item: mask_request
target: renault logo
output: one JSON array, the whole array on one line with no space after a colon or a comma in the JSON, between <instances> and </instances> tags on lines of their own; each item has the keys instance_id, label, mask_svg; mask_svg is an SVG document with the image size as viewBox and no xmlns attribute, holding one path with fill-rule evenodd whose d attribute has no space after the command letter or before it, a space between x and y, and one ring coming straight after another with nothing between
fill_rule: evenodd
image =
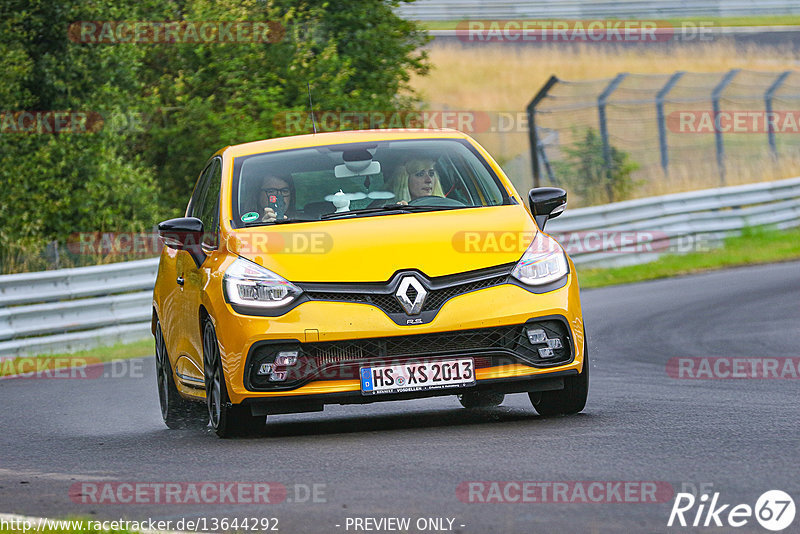
<instances>
[{"instance_id":1,"label":"renault logo","mask_svg":"<svg viewBox=\"0 0 800 534\"><path fill-rule=\"evenodd\" d=\"M420 313L428 292L414 276L407 276L401 279L399 286L395 294L396 298L408 315L416 315Z\"/></svg>"}]
</instances>

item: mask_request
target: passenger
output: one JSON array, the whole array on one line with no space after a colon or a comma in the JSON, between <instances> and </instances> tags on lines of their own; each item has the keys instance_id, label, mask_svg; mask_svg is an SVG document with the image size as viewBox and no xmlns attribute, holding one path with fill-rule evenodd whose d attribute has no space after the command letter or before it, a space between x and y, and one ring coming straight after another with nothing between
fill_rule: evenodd
<instances>
[{"instance_id":1,"label":"passenger","mask_svg":"<svg viewBox=\"0 0 800 534\"><path fill-rule=\"evenodd\" d=\"M444 197L444 195L437 172L434 167L434 160L423 158L409 160L395 170L392 181L394 194L398 204L407 204L415 199L427 196L435 196Z\"/></svg>"},{"instance_id":2,"label":"passenger","mask_svg":"<svg viewBox=\"0 0 800 534\"><path fill-rule=\"evenodd\" d=\"M259 195L259 213L263 212L261 222L274 222L277 217L277 213L270 204L270 197L279 197L283 199L284 211L283 219L290 219L296 217L295 202L295 188L293 180L290 176L284 176L268 175L262 180Z\"/></svg>"}]
</instances>

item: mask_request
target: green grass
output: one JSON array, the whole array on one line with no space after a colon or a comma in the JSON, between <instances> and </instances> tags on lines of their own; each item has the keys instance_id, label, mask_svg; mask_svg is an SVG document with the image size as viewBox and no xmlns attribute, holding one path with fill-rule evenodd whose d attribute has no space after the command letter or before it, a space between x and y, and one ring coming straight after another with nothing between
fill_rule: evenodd
<instances>
[{"instance_id":1,"label":"green grass","mask_svg":"<svg viewBox=\"0 0 800 534\"><path fill-rule=\"evenodd\" d=\"M86 362L88 364L154 355L154 343L152 339L146 339L141 341L104 347L100 347L73 353L50 354L24 357L0 361L0 376L6 376L18 374L20 370L24 371L31 368L31 360L47 360L47 370L52 370Z\"/></svg>"},{"instance_id":2,"label":"green grass","mask_svg":"<svg viewBox=\"0 0 800 534\"><path fill-rule=\"evenodd\" d=\"M624 267L601 269L577 269L581 288L601 287L689 274L737 266L768 263L800 259L800 229L781 231L772 229L748 228L739 236L726 238L723 247L706 252L699 252L682 255L665 255L650 263Z\"/></svg>"},{"instance_id":3,"label":"green grass","mask_svg":"<svg viewBox=\"0 0 800 534\"><path fill-rule=\"evenodd\" d=\"M692 17L677 19L662 19L651 17L646 20L665 20L670 23L679 27L684 23L691 23L699 25L719 27L724 26L738 27L743 26L789 26L800 25L800 15L759 15L761 16L741 17ZM427 30L437 30L456 29L457 25L462 20L453 20L449 21L419 21L420 26Z\"/></svg>"}]
</instances>

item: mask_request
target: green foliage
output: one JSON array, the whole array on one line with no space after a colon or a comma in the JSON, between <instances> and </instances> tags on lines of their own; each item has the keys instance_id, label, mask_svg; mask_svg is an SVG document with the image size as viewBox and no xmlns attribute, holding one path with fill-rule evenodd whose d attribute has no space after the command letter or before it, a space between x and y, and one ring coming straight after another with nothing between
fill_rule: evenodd
<instances>
[{"instance_id":1,"label":"green foliage","mask_svg":"<svg viewBox=\"0 0 800 534\"><path fill-rule=\"evenodd\" d=\"M10 271L9 265L24 263L27 255L54 239L65 243L74 232L149 229L158 217L154 173L131 151L128 136L75 133L26 133L4 132L0 137L0 271ZM110 1L80 2L51 2L47 0L7 0L0 8L0 61L5 75L0 93L0 110L10 113L21 110L93 112L104 116L131 107L142 87L134 67L144 56L145 50L130 45L108 48L77 45L67 39L67 28L71 21L123 17L127 14Z\"/></svg>"},{"instance_id":2,"label":"green foliage","mask_svg":"<svg viewBox=\"0 0 800 534\"><path fill-rule=\"evenodd\" d=\"M580 198L583 205L593 205L624 200L630 197L639 183L632 178L632 173L639 168L638 164L630 160L629 154L610 145L610 169L606 168L602 138L596 130L588 128L582 138L571 146L564 148L565 159L553 163L556 175L573 194Z\"/></svg>"},{"instance_id":3,"label":"green foliage","mask_svg":"<svg viewBox=\"0 0 800 534\"><path fill-rule=\"evenodd\" d=\"M310 82L316 110L362 111L410 109L419 103L408 82L412 73L424 74L429 69L426 53L419 49L428 39L414 24L398 18L393 11L399 0L309 1L291 0L157 0L123 3L112 0L4 0L0 5L0 66L5 76L0 88L0 111L75 111L97 113L103 117L102 128L92 133L34 134L0 133L0 272L9 271L26 254L55 239L63 243L76 231L147 231L162 219L182 213L201 168L212 153L227 145L297 133L286 129L285 112L308 112L306 84ZM78 21L123 21L277 21L286 29L282 39L273 43L98 44L73 42L68 37L69 24Z\"/></svg>"},{"instance_id":4,"label":"green foliage","mask_svg":"<svg viewBox=\"0 0 800 534\"><path fill-rule=\"evenodd\" d=\"M231 20L278 21L285 30L285 37L273 44L244 44L180 45L154 51L147 59L148 95L157 118L146 134L147 163L156 168L166 201L171 206L185 206L189 194L206 159L215 151L227 145L304 132L287 131L285 113L294 111L306 113L308 109L307 83L311 85L315 109L358 111L408 109L417 102L408 84L411 72L424 73L428 70L426 53L416 49L428 40L413 24L397 17L391 9L398 2L374 0L311 2L276 0L266 4L259 0L194 0L179 8L171 6L149 16L156 20Z\"/></svg>"}]
</instances>

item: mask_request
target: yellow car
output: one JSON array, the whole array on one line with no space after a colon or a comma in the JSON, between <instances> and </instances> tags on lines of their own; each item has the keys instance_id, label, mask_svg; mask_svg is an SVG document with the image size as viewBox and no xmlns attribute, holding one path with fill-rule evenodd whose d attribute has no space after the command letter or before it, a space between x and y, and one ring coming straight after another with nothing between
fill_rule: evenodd
<instances>
[{"instance_id":1,"label":"yellow car","mask_svg":"<svg viewBox=\"0 0 800 534\"><path fill-rule=\"evenodd\" d=\"M547 220L564 211L567 193L558 188L537 188L523 200L493 158L471 138L454 130L376 130L295 136L229 146L213 155L201 173L184 217L160 223L159 232L164 244L153 299L152 331L155 337L158 386L163 420L171 428L210 424L222 438L263 429L267 415L319 411L327 404L349 404L455 394L466 408L500 405L506 393L528 393L535 409L542 415L575 413L584 409L588 388L588 360L575 267L557 242L542 231Z\"/></svg>"}]
</instances>

